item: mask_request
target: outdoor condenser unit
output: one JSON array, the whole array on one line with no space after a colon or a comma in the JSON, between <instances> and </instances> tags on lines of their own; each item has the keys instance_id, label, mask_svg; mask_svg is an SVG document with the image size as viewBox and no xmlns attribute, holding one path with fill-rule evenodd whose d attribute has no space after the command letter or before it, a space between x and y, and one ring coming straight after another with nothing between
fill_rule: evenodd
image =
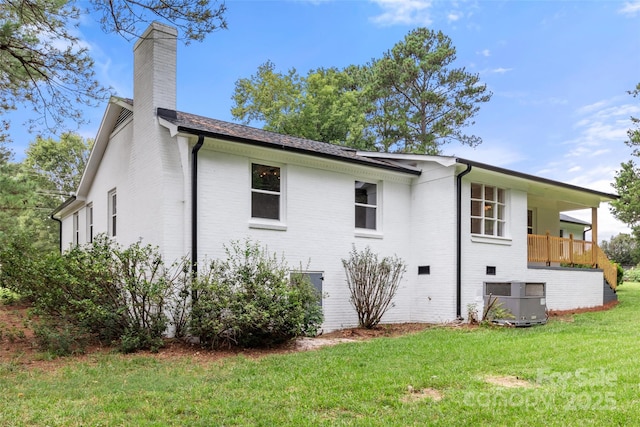
<instances>
[{"instance_id":1,"label":"outdoor condenser unit","mask_svg":"<svg viewBox=\"0 0 640 427\"><path fill-rule=\"evenodd\" d=\"M509 311L513 316L508 318L494 318L493 321L502 324L508 324L516 326L528 326L546 323L547 318L546 311L546 283L530 283L515 281L510 282L484 282L484 300L485 308L489 305L492 300L498 298L494 304L502 304L501 308Z\"/></svg>"}]
</instances>

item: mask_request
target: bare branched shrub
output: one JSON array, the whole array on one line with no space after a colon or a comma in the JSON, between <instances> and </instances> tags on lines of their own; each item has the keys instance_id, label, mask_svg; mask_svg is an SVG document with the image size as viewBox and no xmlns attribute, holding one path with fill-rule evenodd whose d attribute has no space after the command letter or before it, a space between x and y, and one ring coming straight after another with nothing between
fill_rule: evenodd
<instances>
[{"instance_id":1,"label":"bare branched shrub","mask_svg":"<svg viewBox=\"0 0 640 427\"><path fill-rule=\"evenodd\" d=\"M342 260L347 276L347 282L351 296L350 300L358 315L359 326L370 329L377 325L388 308L392 306L392 301L396 293L403 275L406 270L406 265L404 261L396 256L379 259L377 254L373 253L369 247L360 252L354 246L348 259Z\"/></svg>"}]
</instances>

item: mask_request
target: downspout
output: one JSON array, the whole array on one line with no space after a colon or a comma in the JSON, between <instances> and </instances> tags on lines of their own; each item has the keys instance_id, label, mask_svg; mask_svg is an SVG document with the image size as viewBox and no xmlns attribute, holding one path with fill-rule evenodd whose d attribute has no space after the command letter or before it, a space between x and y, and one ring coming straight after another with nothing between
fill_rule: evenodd
<instances>
[{"instance_id":1,"label":"downspout","mask_svg":"<svg viewBox=\"0 0 640 427\"><path fill-rule=\"evenodd\" d=\"M462 204L462 178L470 172L472 168L471 164L467 164L467 168L456 176L457 182L457 234L456 263L456 313L457 319L462 319L461 303L462 261Z\"/></svg>"},{"instance_id":2,"label":"downspout","mask_svg":"<svg viewBox=\"0 0 640 427\"><path fill-rule=\"evenodd\" d=\"M62 253L62 221L54 216L54 214L51 214L50 217L53 220L59 223L59 252Z\"/></svg>"},{"instance_id":3,"label":"downspout","mask_svg":"<svg viewBox=\"0 0 640 427\"><path fill-rule=\"evenodd\" d=\"M197 142L192 149L192 166L191 187L192 191L191 198L191 246L192 244L191 252L192 256L191 263L191 269L192 279L197 276L198 244L197 245L198 225L197 194L198 196L197 187L198 182L197 177L198 153L204 142L204 136L199 134ZM197 301L197 290L192 290L192 297L193 301Z\"/></svg>"},{"instance_id":4,"label":"downspout","mask_svg":"<svg viewBox=\"0 0 640 427\"><path fill-rule=\"evenodd\" d=\"M583 231L582 240L585 241L586 241L586 233L587 233L592 230L592 227L590 227L588 228Z\"/></svg>"}]
</instances>

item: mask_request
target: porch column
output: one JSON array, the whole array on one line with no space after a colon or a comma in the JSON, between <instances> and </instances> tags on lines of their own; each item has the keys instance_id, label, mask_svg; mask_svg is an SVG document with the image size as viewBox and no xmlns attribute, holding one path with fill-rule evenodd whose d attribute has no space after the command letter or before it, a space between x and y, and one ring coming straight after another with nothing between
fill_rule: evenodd
<instances>
[{"instance_id":1,"label":"porch column","mask_svg":"<svg viewBox=\"0 0 640 427\"><path fill-rule=\"evenodd\" d=\"M597 245L598 243L598 222L597 207L592 207L592 221L591 219L592 227L592 242Z\"/></svg>"}]
</instances>

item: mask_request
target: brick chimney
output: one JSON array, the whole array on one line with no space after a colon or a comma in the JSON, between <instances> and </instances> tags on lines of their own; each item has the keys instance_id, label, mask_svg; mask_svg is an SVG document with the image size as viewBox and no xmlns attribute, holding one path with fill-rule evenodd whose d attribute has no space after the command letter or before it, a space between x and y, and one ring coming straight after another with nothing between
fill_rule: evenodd
<instances>
[{"instance_id":1,"label":"brick chimney","mask_svg":"<svg viewBox=\"0 0 640 427\"><path fill-rule=\"evenodd\" d=\"M176 110L177 29L154 21L134 45L134 73L133 132L125 144L128 167L127 181L117 188L119 200L119 220L121 224L122 236L128 236L130 241L122 241L123 245L132 243L142 237L144 242L170 249L168 242L175 237L170 234L171 230L180 228L170 221L175 210L183 206L175 200L182 200L181 195L176 198L175 192L179 193L183 185L180 176L174 176L181 171L175 140L164 127L160 126L156 113L157 107ZM178 191L173 188L179 186Z\"/></svg>"},{"instance_id":2,"label":"brick chimney","mask_svg":"<svg viewBox=\"0 0 640 427\"><path fill-rule=\"evenodd\" d=\"M134 113L155 116L155 110L159 107L176 110L176 78L177 56L177 29L157 22L153 22L134 45Z\"/></svg>"}]
</instances>

